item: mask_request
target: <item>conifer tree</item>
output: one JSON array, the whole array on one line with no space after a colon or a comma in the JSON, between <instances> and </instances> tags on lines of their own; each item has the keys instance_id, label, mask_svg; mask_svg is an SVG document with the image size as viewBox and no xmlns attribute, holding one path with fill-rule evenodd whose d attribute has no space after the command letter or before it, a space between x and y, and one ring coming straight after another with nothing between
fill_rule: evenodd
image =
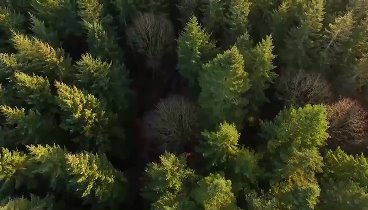
<instances>
[{"instance_id":1,"label":"conifer tree","mask_svg":"<svg viewBox=\"0 0 368 210\"><path fill-rule=\"evenodd\" d=\"M86 153L74 154L67 154L66 157L67 170L70 176L72 177L69 182L76 191L81 194L81 197L92 203L106 203L107 206L113 206L118 204L124 196L126 179L121 171L114 168L108 161L105 155L101 155Z\"/></svg>"},{"instance_id":2,"label":"conifer tree","mask_svg":"<svg viewBox=\"0 0 368 210\"><path fill-rule=\"evenodd\" d=\"M252 4L250 0L230 0L229 3L229 10L227 20L232 35L234 39L248 32L248 27L249 29L248 22L248 17L250 10L251 4Z\"/></svg>"},{"instance_id":3,"label":"conifer tree","mask_svg":"<svg viewBox=\"0 0 368 210\"><path fill-rule=\"evenodd\" d=\"M34 33L36 37L45 42L49 44L54 47L56 47L60 46L60 41L59 36L55 30L49 26L46 26L45 22L39 19L35 16L31 14L30 13L31 29L33 33Z\"/></svg>"},{"instance_id":4,"label":"conifer tree","mask_svg":"<svg viewBox=\"0 0 368 210\"><path fill-rule=\"evenodd\" d=\"M210 174L209 176L205 177L198 182L198 187L192 190L192 194L193 198L197 203L201 209L208 210L219 210L224 209L235 210L237 209L235 196L232 191L232 185L230 180L226 180L224 177L219 174Z\"/></svg>"},{"instance_id":5,"label":"conifer tree","mask_svg":"<svg viewBox=\"0 0 368 210\"><path fill-rule=\"evenodd\" d=\"M49 82L46 78L35 75L31 76L21 72L14 72L14 87L16 90L16 94L21 98L28 104L38 108L40 110L47 110L53 102L53 96L52 96Z\"/></svg>"},{"instance_id":6,"label":"conifer tree","mask_svg":"<svg viewBox=\"0 0 368 210\"><path fill-rule=\"evenodd\" d=\"M276 57L273 52L273 48L274 48L271 36L268 36L259 43L256 47L251 48L251 42L248 34L244 34L238 38L237 42L237 46L245 61L245 68L249 71L250 88L246 95L249 101L249 105L247 107L248 114L257 114L260 112L259 108L262 104L268 100L265 95L265 91L276 78L277 76L273 70L275 67L273 64L273 59Z\"/></svg>"},{"instance_id":7,"label":"conifer tree","mask_svg":"<svg viewBox=\"0 0 368 210\"><path fill-rule=\"evenodd\" d=\"M219 166L224 168L229 162L229 160L239 152L239 147L238 142L240 135L237 130L234 124L229 124L225 122L219 125L218 131L214 132L210 132L206 131L202 132L204 139L203 145L201 145L202 154L204 158L210 160L209 166L213 167Z\"/></svg>"},{"instance_id":8,"label":"conifer tree","mask_svg":"<svg viewBox=\"0 0 368 210\"><path fill-rule=\"evenodd\" d=\"M2 105L0 107L0 111L5 118L5 124L8 126L4 126L4 131L5 139L2 146L11 146L24 144L31 143L42 143L50 141L48 138L52 133L54 136L54 141L58 141L58 135L57 137L58 130L56 126L51 119L42 116L38 110L30 110L26 112L24 108L13 108L8 106Z\"/></svg>"},{"instance_id":9,"label":"conifer tree","mask_svg":"<svg viewBox=\"0 0 368 210\"><path fill-rule=\"evenodd\" d=\"M78 21L76 1L72 0L45 0L41 1L37 0L29 0L33 10L32 14L39 19L42 19L48 25L46 26L51 26L57 31L59 36L63 38L66 38L71 35L77 35L81 34L80 25ZM26 11L29 12L30 10Z\"/></svg>"},{"instance_id":10,"label":"conifer tree","mask_svg":"<svg viewBox=\"0 0 368 210\"><path fill-rule=\"evenodd\" d=\"M367 171L368 165L368 159L362 155L352 156L348 155L339 148L334 151L330 151L326 154L325 159L324 173L321 179L321 187L322 189L319 207L321 210L334 209L338 210L349 209L353 209L362 210L366 208L368 203L368 188L367 190L368 176Z\"/></svg>"},{"instance_id":11,"label":"conifer tree","mask_svg":"<svg viewBox=\"0 0 368 210\"><path fill-rule=\"evenodd\" d=\"M11 31L13 30L18 31L22 31L23 29L23 25L25 21L25 17L22 15L17 13L6 7L0 6L0 30L4 32L5 32L6 35L11 35Z\"/></svg>"},{"instance_id":12,"label":"conifer tree","mask_svg":"<svg viewBox=\"0 0 368 210\"><path fill-rule=\"evenodd\" d=\"M13 44L17 51L16 58L18 63L17 67L23 71L31 74L32 73L38 74L41 76L46 76L50 79L64 79L70 77L70 73L72 69L71 63L71 59L67 56L65 54L63 50L59 48L56 49L51 47L50 45L36 38L31 38L25 35L21 34L14 34L13 39Z\"/></svg>"},{"instance_id":13,"label":"conifer tree","mask_svg":"<svg viewBox=\"0 0 368 210\"><path fill-rule=\"evenodd\" d=\"M6 84L8 81L10 77L15 71L17 67L17 61L14 55L15 54L12 54L0 53L0 76L1 82L2 84Z\"/></svg>"},{"instance_id":14,"label":"conifer tree","mask_svg":"<svg viewBox=\"0 0 368 210\"><path fill-rule=\"evenodd\" d=\"M270 183L273 187L271 190L271 195L275 196L278 203L278 207L282 209L313 209L317 203L320 190L317 182L315 178L315 173L322 171L323 159L319 151L320 147L324 145L328 137L327 128L328 128L327 113L326 109L321 105L314 106L308 105L303 108L296 109L292 108L284 109L275 119L273 123L265 123L262 127L262 133L264 138L268 140L265 157L271 169L270 179Z\"/></svg>"},{"instance_id":15,"label":"conifer tree","mask_svg":"<svg viewBox=\"0 0 368 210\"><path fill-rule=\"evenodd\" d=\"M86 142L80 142L81 145L87 148L95 148L96 146L104 151L107 142L106 135L106 130L108 123L108 117L106 112L98 99L93 96L93 95L85 93L74 86L71 87L63 83L56 82L56 86L58 91L57 101L59 106L63 112L64 115L61 127L67 131L74 133L79 133L83 134L87 138Z\"/></svg>"},{"instance_id":16,"label":"conifer tree","mask_svg":"<svg viewBox=\"0 0 368 210\"><path fill-rule=\"evenodd\" d=\"M210 39L210 35L203 30L198 22L197 17L193 16L186 25L183 32L181 34L178 39L178 67L181 74L183 76L187 79L191 87L196 87L199 74L202 70L202 66L204 62L208 59L207 57L211 50L215 49L214 43Z\"/></svg>"},{"instance_id":17,"label":"conifer tree","mask_svg":"<svg viewBox=\"0 0 368 210\"><path fill-rule=\"evenodd\" d=\"M49 196L44 198L36 197L38 196L31 195L29 199L23 197L13 198L9 198L3 201L0 205L0 210L49 210L53 210L57 207L55 206L54 205L54 198Z\"/></svg>"},{"instance_id":18,"label":"conifer tree","mask_svg":"<svg viewBox=\"0 0 368 210\"><path fill-rule=\"evenodd\" d=\"M171 153L166 153L160 156L160 163L151 163L147 166L146 170L147 176L149 179L150 183L143 189L144 195L148 200L156 201L160 199L160 197L165 196L175 197L180 194L185 192L186 184L194 181L195 175L194 171L188 168L185 157L183 156L176 156Z\"/></svg>"},{"instance_id":19,"label":"conifer tree","mask_svg":"<svg viewBox=\"0 0 368 210\"><path fill-rule=\"evenodd\" d=\"M199 99L199 103L203 111L206 123L211 128L224 121L235 124L237 128L241 128L245 115L245 108L248 103L246 99L242 96L248 91L250 86L249 83L248 74L245 70L243 56L241 55L236 47L232 47L232 48L219 55L211 61L203 65L203 71L200 72L199 79L199 84L201 88Z\"/></svg>"}]
</instances>

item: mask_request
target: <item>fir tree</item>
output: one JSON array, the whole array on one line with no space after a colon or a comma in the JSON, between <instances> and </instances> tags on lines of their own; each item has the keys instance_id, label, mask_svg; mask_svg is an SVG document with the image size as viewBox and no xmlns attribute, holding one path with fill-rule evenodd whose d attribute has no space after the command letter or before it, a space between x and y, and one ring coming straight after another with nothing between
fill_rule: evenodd
<instances>
[{"instance_id":1,"label":"fir tree","mask_svg":"<svg viewBox=\"0 0 368 210\"><path fill-rule=\"evenodd\" d=\"M9 198L3 201L0 205L0 210L35 210L37 209L42 210L51 210L55 209L54 202L54 198L52 197L39 198L39 197L32 195L31 195L29 199L23 197L19 198Z\"/></svg>"},{"instance_id":2,"label":"fir tree","mask_svg":"<svg viewBox=\"0 0 368 210\"><path fill-rule=\"evenodd\" d=\"M41 40L49 44L54 47L56 47L60 46L60 43L59 36L57 33L53 28L46 26L45 22L39 19L35 16L31 14L30 15L31 25L31 29L32 31L35 35L37 37Z\"/></svg>"},{"instance_id":3,"label":"fir tree","mask_svg":"<svg viewBox=\"0 0 368 210\"><path fill-rule=\"evenodd\" d=\"M251 1L247 0L231 0L229 3L229 11L227 16L227 21L233 37L235 39L240 36L247 32L249 27L248 24L248 17L250 10L251 5Z\"/></svg>"},{"instance_id":4,"label":"fir tree","mask_svg":"<svg viewBox=\"0 0 368 210\"><path fill-rule=\"evenodd\" d=\"M210 51L214 49L214 45L210 39L209 34L204 31L199 24L196 17L194 15L186 25L183 32L181 34L178 39L178 55L179 61L178 66L180 73L188 80L190 87L196 87L199 74L202 70L202 66L204 62L208 59L207 57Z\"/></svg>"},{"instance_id":5,"label":"fir tree","mask_svg":"<svg viewBox=\"0 0 368 210\"><path fill-rule=\"evenodd\" d=\"M245 115L245 108L248 103L246 99L243 96L250 87L249 83L248 74L245 70L243 56L241 55L236 47L232 47L232 48L219 55L211 61L203 65L203 71L200 72L199 79L199 84L201 88L199 99L199 103L203 111L207 125L211 128L224 121L234 123L239 129L242 126Z\"/></svg>"}]
</instances>

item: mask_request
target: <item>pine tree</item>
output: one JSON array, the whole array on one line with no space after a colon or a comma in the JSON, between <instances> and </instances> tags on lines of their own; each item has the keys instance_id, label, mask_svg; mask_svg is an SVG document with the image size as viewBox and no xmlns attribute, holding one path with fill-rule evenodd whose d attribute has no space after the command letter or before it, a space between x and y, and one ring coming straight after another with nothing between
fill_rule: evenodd
<instances>
[{"instance_id":1,"label":"pine tree","mask_svg":"<svg viewBox=\"0 0 368 210\"><path fill-rule=\"evenodd\" d=\"M14 55L15 54L10 54L0 53L0 76L1 82L2 84L6 84L8 81L10 77L15 71L17 67L17 61Z\"/></svg>"},{"instance_id":2,"label":"pine tree","mask_svg":"<svg viewBox=\"0 0 368 210\"><path fill-rule=\"evenodd\" d=\"M59 106L63 112L63 120L61 126L64 129L72 133L80 133L89 139L85 142L79 142L83 147L90 148L95 148L97 145L97 148L104 150L107 142L106 135L105 133L107 128L108 123L108 119L107 114L99 100L92 95L84 92L80 90L74 86L71 87L63 83L56 82L56 86L58 91L57 101Z\"/></svg>"},{"instance_id":3,"label":"pine tree","mask_svg":"<svg viewBox=\"0 0 368 210\"><path fill-rule=\"evenodd\" d=\"M277 76L273 70L275 67L273 64L273 59L276 57L273 53L273 48L274 48L271 36L268 36L259 43L256 47L251 48L251 42L249 39L249 35L245 34L238 38L237 42L237 46L239 50L243 56L245 64L245 68L249 71L250 88L246 95L246 96L249 101L249 105L247 106L247 110L249 115L255 115L259 114L260 110L259 108L263 103L268 101L265 95L266 89L273 83Z\"/></svg>"},{"instance_id":4,"label":"pine tree","mask_svg":"<svg viewBox=\"0 0 368 210\"><path fill-rule=\"evenodd\" d=\"M219 55L211 61L203 65L203 71L200 72L199 79L199 84L201 88L199 99L199 103L203 111L206 122L209 127L212 128L220 123L224 121L235 124L237 128L241 128L245 115L245 108L248 102L243 96L250 87L249 83L248 74L245 70L243 56L241 55L236 47L232 47L232 48Z\"/></svg>"},{"instance_id":5,"label":"pine tree","mask_svg":"<svg viewBox=\"0 0 368 210\"><path fill-rule=\"evenodd\" d=\"M72 69L71 63L71 59L67 56L65 54L63 50L59 48L55 49L48 44L36 38L29 38L28 36L21 34L14 34L13 38L13 42L14 46L18 52L15 56L18 63L17 67L23 71L31 74L32 73L38 74L41 76L46 76L50 79L64 79L69 77Z\"/></svg>"},{"instance_id":6,"label":"pine tree","mask_svg":"<svg viewBox=\"0 0 368 210\"><path fill-rule=\"evenodd\" d=\"M15 12L8 8L0 6L0 30L4 32L6 33L4 34L11 35L12 30L17 31L21 31L24 29L22 28L25 21L25 17L22 15Z\"/></svg>"},{"instance_id":7,"label":"pine tree","mask_svg":"<svg viewBox=\"0 0 368 210\"><path fill-rule=\"evenodd\" d=\"M230 180L226 180L224 177L219 174L210 174L209 176L205 177L198 182L198 187L192 190L192 195L193 199L197 202L201 209L208 210L219 210L224 209L235 210L237 209L235 196L232 191L232 185Z\"/></svg>"},{"instance_id":8,"label":"pine tree","mask_svg":"<svg viewBox=\"0 0 368 210\"><path fill-rule=\"evenodd\" d=\"M178 56L179 60L178 67L181 74L183 76L188 80L190 86L193 88L197 87L197 80L199 75L202 70L202 66L204 62L208 59L207 57L210 51L214 50L215 47L213 42L210 39L209 34L204 31L199 24L197 19L194 15L186 25L183 32L181 34L178 39Z\"/></svg>"}]
</instances>

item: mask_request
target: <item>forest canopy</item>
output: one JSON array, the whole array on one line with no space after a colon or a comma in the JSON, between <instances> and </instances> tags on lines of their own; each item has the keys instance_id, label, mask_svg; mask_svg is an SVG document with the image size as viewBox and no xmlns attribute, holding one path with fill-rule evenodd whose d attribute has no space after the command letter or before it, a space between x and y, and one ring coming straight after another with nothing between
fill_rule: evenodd
<instances>
[{"instance_id":1,"label":"forest canopy","mask_svg":"<svg viewBox=\"0 0 368 210\"><path fill-rule=\"evenodd\" d=\"M0 210L121 210L292 210L368 210L368 0L78 0L0 0Z\"/></svg>"}]
</instances>

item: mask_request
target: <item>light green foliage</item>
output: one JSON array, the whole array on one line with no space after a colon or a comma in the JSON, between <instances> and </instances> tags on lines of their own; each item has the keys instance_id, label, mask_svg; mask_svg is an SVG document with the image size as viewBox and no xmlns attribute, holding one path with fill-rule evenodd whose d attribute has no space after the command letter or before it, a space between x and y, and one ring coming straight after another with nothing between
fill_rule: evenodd
<instances>
[{"instance_id":1,"label":"light green foliage","mask_svg":"<svg viewBox=\"0 0 368 210\"><path fill-rule=\"evenodd\" d=\"M0 205L0 210L54 210L53 205L54 199L51 197L40 198L36 196L31 195L30 199L23 198L10 198L5 202L3 201Z\"/></svg>"},{"instance_id":2,"label":"light green foliage","mask_svg":"<svg viewBox=\"0 0 368 210\"><path fill-rule=\"evenodd\" d=\"M248 74L245 70L243 57L235 46L224 52L203 66L203 71L200 72L199 79L199 84L201 88L199 99L199 105L201 106L207 125L211 128L224 121L235 124L238 128L241 128L245 115L245 108L248 102L243 96L250 87L249 83Z\"/></svg>"},{"instance_id":3,"label":"light green foliage","mask_svg":"<svg viewBox=\"0 0 368 210\"><path fill-rule=\"evenodd\" d=\"M107 88L108 88L111 64L104 62L100 59L95 59L89 54L85 54L84 56L83 54L81 60L77 62L77 65L78 73L76 76L78 80L78 81L82 86L83 87L88 90L91 90L91 93L96 94L94 95L105 92Z\"/></svg>"},{"instance_id":4,"label":"light green foliage","mask_svg":"<svg viewBox=\"0 0 368 210\"><path fill-rule=\"evenodd\" d=\"M41 40L48 43L49 44L54 47L56 47L60 45L59 37L57 33L50 27L45 26L45 22L39 19L35 16L31 14L30 13L31 29L32 31L35 35L37 37Z\"/></svg>"},{"instance_id":5,"label":"light green foliage","mask_svg":"<svg viewBox=\"0 0 368 210\"><path fill-rule=\"evenodd\" d=\"M0 78L2 83L5 83L8 79L13 73L17 67L17 61L14 55L12 54L0 53Z\"/></svg>"},{"instance_id":6,"label":"light green foliage","mask_svg":"<svg viewBox=\"0 0 368 210\"><path fill-rule=\"evenodd\" d=\"M277 209L293 210L294 209L307 210L311 210L315 209L316 204L317 204L320 191L317 180L315 178L301 172L297 172L290 176L284 181L282 181L272 186L271 194L277 201Z\"/></svg>"},{"instance_id":7,"label":"light green foliage","mask_svg":"<svg viewBox=\"0 0 368 210\"><path fill-rule=\"evenodd\" d=\"M77 15L76 1L74 0L29 0L30 4L32 5L33 13L37 18L41 19L45 22L47 26L52 26L58 33L59 37L67 37L72 34L81 34L80 26Z\"/></svg>"},{"instance_id":8,"label":"light green foliage","mask_svg":"<svg viewBox=\"0 0 368 210\"><path fill-rule=\"evenodd\" d=\"M15 151L10 151L3 147L0 156L0 181L6 181L16 176L16 173L18 173L22 170L23 170L26 165L28 160L26 156L23 154L19 152Z\"/></svg>"},{"instance_id":9,"label":"light green foliage","mask_svg":"<svg viewBox=\"0 0 368 210\"><path fill-rule=\"evenodd\" d=\"M194 189L191 195L196 202L205 210L234 210L238 209L236 206L236 201L235 196L232 192L232 188L231 181L226 179L222 176L218 174L210 174L210 175L198 181L198 187Z\"/></svg>"},{"instance_id":10,"label":"light green foliage","mask_svg":"<svg viewBox=\"0 0 368 210\"><path fill-rule=\"evenodd\" d=\"M225 167L229 160L239 152L238 142L240 135L237 130L234 124L229 124L225 122L220 124L216 132L211 132L205 131L201 133L204 138L203 146L201 144L201 149L203 157L210 160L210 166L220 166Z\"/></svg>"},{"instance_id":11,"label":"light green foliage","mask_svg":"<svg viewBox=\"0 0 368 210\"><path fill-rule=\"evenodd\" d=\"M204 61L206 61L208 53L215 48L214 43L210 40L210 36L207 32L203 30L198 22L197 17L193 16L186 25L183 32L181 34L178 39L178 56L179 60L178 67L181 74L188 80L191 87L196 87L199 74L202 70L202 66Z\"/></svg>"},{"instance_id":12,"label":"light green foliage","mask_svg":"<svg viewBox=\"0 0 368 210\"><path fill-rule=\"evenodd\" d=\"M126 180L123 173L113 167L108 161L105 155L98 155L87 153L75 154L77 155L69 154L66 155L67 163L67 171L73 177L70 181L71 186L77 190L77 192L80 192L82 197L87 199L87 200L91 199L92 202L100 202L115 202L123 197L124 187Z\"/></svg>"},{"instance_id":13,"label":"light green foliage","mask_svg":"<svg viewBox=\"0 0 368 210\"><path fill-rule=\"evenodd\" d=\"M34 73L49 77L49 79L62 79L68 77L70 73L71 69L71 61L69 57L65 56L63 50L59 48L55 49L48 44L36 38L30 38L25 35L21 34L14 34L13 38L13 42L14 46L18 52L15 56L17 60L18 64L18 68L28 73Z\"/></svg>"},{"instance_id":14,"label":"light green foliage","mask_svg":"<svg viewBox=\"0 0 368 210\"><path fill-rule=\"evenodd\" d=\"M246 95L249 101L249 105L247 106L247 110L249 115L254 115L259 114L261 105L268 100L265 95L265 91L276 78L277 74L272 70L276 67L273 64L273 59L276 57L273 52L274 47L273 44L272 37L268 36L259 43L256 47L250 48L251 44L248 34L244 34L238 38L237 42L237 46L243 57L245 61L245 66L248 72L249 72L250 88Z\"/></svg>"},{"instance_id":15,"label":"light green foliage","mask_svg":"<svg viewBox=\"0 0 368 210\"><path fill-rule=\"evenodd\" d=\"M90 94L85 93L74 86L71 87L63 83L56 82L56 86L58 91L57 101L60 107L64 114L63 122L61 126L68 131L73 132L81 133L88 138L94 138L96 142L87 142L81 143L88 147L93 146L100 145L105 143L104 134L108 121L107 114L104 110L97 98Z\"/></svg>"},{"instance_id":16,"label":"light green foliage","mask_svg":"<svg viewBox=\"0 0 368 210\"><path fill-rule=\"evenodd\" d=\"M16 94L20 97L24 99L28 104L40 108L47 109L49 105L53 103L53 95L52 97L49 81L45 78L35 75L31 76L21 72L15 72L14 77L14 86L16 90Z\"/></svg>"},{"instance_id":17,"label":"light green foliage","mask_svg":"<svg viewBox=\"0 0 368 210\"><path fill-rule=\"evenodd\" d=\"M228 16L227 21L229 25L231 32L232 35L235 39L240 36L247 32L249 27L248 24L248 17L250 10L250 9L252 2L249 0L230 0L229 5L229 12Z\"/></svg>"},{"instance_id":18,"label":"light green foliage","mask_svg":"<svg viewBox=\"0 0 368 210\"><path fill-rule=\"evenodd\" d=\"M79 14L84 21L91 23L96 21L97 22L103 21L102 20L102 11L103 7L102 4L99 3L99 0L79 0L78 3L79 11L80 9Z\"/></svg>"},{"instance_id":19,"label":"light green foliage","mask_svg":"<svg viewBox=\"0 0 368 210\"><path fill-rule=\"evenodd\" d=\"M175 197L179 194L185 192L186 184L189 184L195 177L194 171L188 168L185 158L182 156L176 156L170 153L166 153L160 156L160 163L150 163L146 169L146 172L150 182L144 189L144 196L150 200L155 201L161 199L165 200L169 197Z\"/></svg>"},{"instance_id":20,"label":"light green foliage","mask_svg":"<svg viewBox=\"0 0 368 210\"><path fill-rule=\"evenodd\" d=\"M314 174L314 172L320 172L323 165L321 156L319 152L319 148L324 145L328 137L327 129L328 127L327 112L325 107L321 105L307 105L303 108L287 108L281 111L273 121L262 124L262 133L264 138L268 141L267 146L267 153L266 157L270 162L276 180L286 178L291 174L298 170L303 170L307 174Z\"/></svg>"},{"instance_id":21,"label":"light green foliage","mask_svg":"<svg viewBox=\"0 0 368 210\"><path fill-rule=\"evenodd\" d=\"M322 187L320 208L323 210L332 209L340 210L347 209L354 209L361 210L366 209L368 202L368 159L362 155L353 156L347 154L339 148L334 151L330 151L326 154L325 161L324 174L321 179L321 189Z\"/></svg>"}]
</instances>

